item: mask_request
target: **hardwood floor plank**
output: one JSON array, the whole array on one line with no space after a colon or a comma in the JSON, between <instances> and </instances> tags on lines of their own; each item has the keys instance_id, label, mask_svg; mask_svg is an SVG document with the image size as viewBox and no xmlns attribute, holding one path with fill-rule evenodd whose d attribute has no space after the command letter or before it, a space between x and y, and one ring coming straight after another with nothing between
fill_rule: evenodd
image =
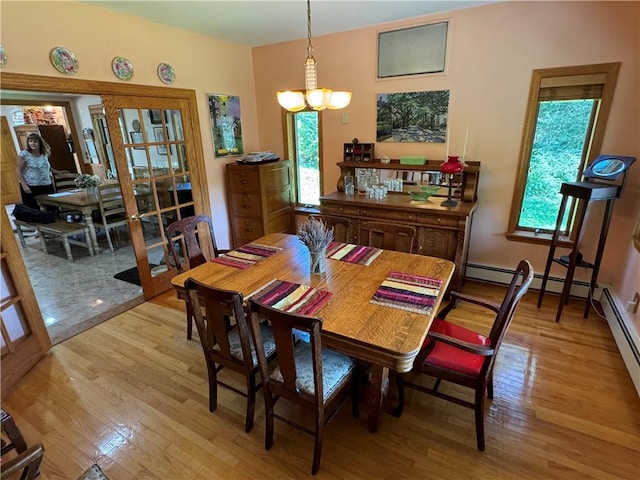
<instances>
[{"instance_id":1,"label":"hardwood floor plank","mask_svg":"<svg viewBox=\"0 0 640 480\"><path fill-rule=\"evenodd\" d=\"M637 479L640 468L640 402L606 322L592 312L588 319L582 319L584 303L572 299L559 323L554 322L557 297L548 295L542 308L536 309L537 292L529 292L522 302L498 356L494 375L495 397L486 408L486 452L476 451L473 410L408 389L405 409L401 419L384 413L379 431L373 435L366 430L366 412L361 410L359 419L351 416L349 408L342 409L326 430L321 468L316 477L327 479L429 478L456 479ZM184 304L169 292L55 346L7 397L2 406L12 414L29 443L42 442L46 450L41 470L43 479L75 479L95 461L111 479L294 479L310 477L313 438L277 421L272 450L264 451L264 408L261 392L257 399L254 430L244 433L245 398L220 388L217 411L209 413L207 373L199 341L186 339ZM451 312L450 319L475 330L487 332L493 319L478 307L463 305ZM468 281L463 291L500 301L505 290L501 287ZM472 398L472 393L460 387L443 384L441 390ZM388 412L397 401L393 384L385 407ZM242 385L243 379L223 370L224 378Z\"/></svg>"}]
</instances>

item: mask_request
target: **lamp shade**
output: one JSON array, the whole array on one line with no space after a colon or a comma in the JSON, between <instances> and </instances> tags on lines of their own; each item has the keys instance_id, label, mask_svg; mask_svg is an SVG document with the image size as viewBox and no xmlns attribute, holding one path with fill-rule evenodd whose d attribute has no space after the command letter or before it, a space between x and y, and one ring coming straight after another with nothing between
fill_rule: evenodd
<instances>
[{"instance_id":1,"label":"lamp shade","mask_svg":"<svg viewBox=\"0 0 640 480\"><path fill-rule=\"evenodd\" d=\"M448 161L441 163L441 169L442 173L449 174L455 174L463 172L464 168L464 163L459 161L459 156L448 156Z\"/></svg>"},{"instance_id":2,"label":"lamp shade","mask_svg":"<svg viewBox=\"0 0 640 480\"><path fill-rule=\"evenodd\" d=\"M278 102L281 106L289 111L296 112L303 110L306 106L305 97L304 93L299 91L283 91L281 92L277 92L277 96Z\"/></svg>"}]
</instances>

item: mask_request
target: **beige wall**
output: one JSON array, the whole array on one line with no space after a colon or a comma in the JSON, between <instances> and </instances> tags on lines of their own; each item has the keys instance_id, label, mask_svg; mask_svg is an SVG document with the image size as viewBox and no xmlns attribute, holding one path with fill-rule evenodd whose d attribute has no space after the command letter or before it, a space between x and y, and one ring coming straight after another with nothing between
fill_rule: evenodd
<instances>
[{"instance_id":1,"label":"beige wall","mask_svg":"<svg viewBox=\"0 0 640 480\"><path fill-rule=\"evenodd\" d=\"M639 115L640 5L636 2L506 2L327 36L313 38L314 52L318 64L319 87L353 90L352 104L346 109L350 123L341 124L342 111L323 111L326 193L334 190L339 169L332 166L340 160L342 144L356 137L362 142L374 142L376 131L376 93L450 89L451 154L461 154L467 126L469 130L467 159L482 161L479 190L480 205L474 220L469 255L469 263L513 268L521 257L529 257L538 273L543 272L549 248L507 241L504 236L507 226L531 75L533 69L621 61L622 65L602 152L640 157L639 135L640 125ZM448 48L448 68L446 73L412 78L376 80L376 32L439 20L450 20L450 42ZM254 48L258 117L262 147L283 151L280 117L274 91L287 88L304 88L302 60L306 57L305 40ZM640 214L640 161L633 167L623 199L617 201L598 283L612 284L622 302L626 303L640 287L640 255L633 247L631 235L635 220ZM424 155L428 158L444 159L445 146L441 144L376 143L376 156ZM583 251L586 259L593 259L602 215L599 204L592 211ZM552 274L564 277L566 271L555 265ZM577 272L575 279L586 279L584 272ZM640 321L636 315L636 325L640 331Z\"/></svg>"},{"instance_id":2,"label":"beige wall","mask_svg":"<svg viewBox=\"0 0 640 480\"><path fill-rule=\"evenodd\" d=\"M506 241L505 236L531 72L538 68L622 61L622 67L602 152L640 157L639 135L640 4L636 2L506 2L316 38L313 38L321 86L353 90L353 102L346 110L350 122L342 124L342 111L323 112L326 193L335 190L342 144L357 136L362 142L375 141L375 93L450 89L451 153L461 153L465 132L469 128L467 159L483 161L479 192L480 206L473 224L469 262L512 268L522 256L531 259L537 272L543 271L548 248ZM52 46L69 47L80 60L79 78L117 82L109 66L114 55L127 56L135 66L134 84L161 85L156 75L156 64L167 61L176 69L176 87L196 90L211 204L220 248L228 247L229 235L223 183L225 159L214 159L205 93L222 93L240 95L246 151L269 149L283 153L281 111L275 99L275 90L302 87L306 40L250 49L74 2L2 2L2 43L10 59L3 71L60 76L47 59ZM447 73L424 77L376 80L376 35L378 31L444 19L451 21ZM631 243L631 231L640 212L640 162L634 166L623 198L617 202L599 281L611 285L623 304L640 288L640 256ZM444 158L444 144L376 144L377 156L424 155L430 158ZM594 257L601 207L594 207L583 251L587 259ZM577 272L576 279L585 279L584 272ZM640 315L634 321L640 331ZM563 269L551 273L564 276Z\"/></svg>"},{"instance_id":3,"label":"beige wall","mask_svg":"<svg viewBox=\"0 0 640 480\"><path fill-rule=\"evenodd\" d=\"M134 77L131 83L158 86L164 86L157 76L156 69L160 62L170 63L177 73L174 87L192 89L196 92L212 214L216 227L216 236L220 248L229 248L229 232L224 185L224 165L233 160L228 158L214 158L206 94L215 93L238 95L241 101L242 127L245 148L250 152L259 149L251 51L249 48L145 21L82 3L55 1L51 2L2 1L1 43L8 54L8 62L2 71L52 76L63 76L52 66L48 54L54 46L63 46L73 51L79 61L79 71L73 77L100 81L119 82L111 70L111 61L114 56L125 56L134 64Z\"/></svg>"}]
</instances>

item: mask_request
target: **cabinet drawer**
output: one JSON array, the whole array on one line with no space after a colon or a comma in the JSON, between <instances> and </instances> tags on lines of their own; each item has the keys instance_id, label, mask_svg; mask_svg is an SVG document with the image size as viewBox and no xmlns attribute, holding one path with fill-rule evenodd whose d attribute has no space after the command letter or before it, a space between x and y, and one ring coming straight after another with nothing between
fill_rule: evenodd
<instances>
[{"instance_id":1,"label":"cabinet drawer","mask_svg":"<svg viewBox=\"0 0 640 480\"><path fill-rule=\"evenodd\" d=\"M404 223L415 224L416 220L416 214L406 212L376 208L365 208L359 208L359 216L363 218L378 220L388 220L399 223Z\"/></svg>"},{"instance_id":2,"label":"cabinet drawer","mask_svg":"<svg viewBox=\"0 0 640 480\"><path fill-rule=\"evenodd\" d=\"M233 229L235 238L252 238L252 239L260 237L264 235L263 225L261 221L256 219L248 218L243 218L239 217L234 219L233 220Z\"/></svg>"},{"instance_id":3,"label":"cabinet drawer","mask_svg":"<svg viewBox=\"0 0 640 480\"><path fill-rule=\"evenodd\" d=\"M260 190L259 177L254 170L249 168L245 170L242 169L238 169L231 174L228 179L228 187L231 192L259 192Z\"/></svg>"},{"instance_id":4,"label":"cabinet drawer","mask_svg":"<svg viewBox=\"0 0 640 480\"><path fill-rule=\"evenodd\" d=\"M321 212L326 214L330 214L342 216L342 215L353 216L357 216L358 212L358 208L354 207L338 205L328 204L321 204Z\"/></svg>"},{"instance_id":5,"label":"cabinet drawer","mask_svg":"<svg viewBox=\"0 0 640 480\"><path fill-rule=\"evenodd\" d=\"M429 225L439 227L458 227L458 224L462 217L449 216L443 215L429 215L422 213L417 215L416 222L422 225Z\"/></svg>"},{"instance_id":6,"label":"cabinet drawer","mask_svg":"<svg viewBox=\"0 0 640 480\"><path fill-rule=\"evenodd\" d=\"M288 186L292 184L291 177L291 171L288 166L288 164L284 165L276 164L267 169L263 173L264 177L264 181L268 190L272 185L283 186Z\"/></svg>"},{"instance_id":7,"label":"cabinet drawer","mask_svg":"<svg viewBox=\"0 0 640 480\"><path fill-rule=\"evenodd\" d=\"M261 208L260 197L258 194L242 192L243 193L233 192L230 194L231 200L230 209L233 215L241 217L248 217L257 219L261 219Z\"/></svg>"}]
</instances>

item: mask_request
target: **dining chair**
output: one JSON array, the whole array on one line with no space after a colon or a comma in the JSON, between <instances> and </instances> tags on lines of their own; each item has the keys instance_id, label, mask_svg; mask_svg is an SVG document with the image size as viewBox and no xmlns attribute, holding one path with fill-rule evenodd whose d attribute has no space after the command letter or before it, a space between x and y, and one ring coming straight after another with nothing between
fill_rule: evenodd
<instances>
[{"instance_id":1,"label":"dining chair","mask_svg":"<svg viewBox=\"0 0 640 480\"><path fill-rule=\"evenodd\" d=\"M175 221L166 228L165 233L168 248L174 265L180 274L219 256L219 252L216 245L212 219L206 215L195 215ZM187 339L192 339L193 315L188 301L186 305L187 323Z\"/></svg>"},{"instance_id":2,"label":"dining chair","mask_svg":"<svg viewBox=\"0 0 640 480\"><path fill-rule=\"evenodd\" d=\"M3 436L1 440L1 454L3 457L0 463L0 475L1 479L18 478L21 480L31 480L36 478L39 474L39 467L43 457L44 451L44 447L39 443L28 448L22 434L16 425L12 416L4 409L0 409L1 425ZM16 456L7 460L5 455L15 449ZM9 442L5 442L5 437Z\"/></svg>"},{"instance_id":3,"label":"dining chair","mask_svg":"<svg viewBox=\"0 0 640 480\"><path fill-rule=\"evenodd\" d=\"M97 192L99 204L99 217L97 214L93 222L95 226L105 230L106 235L110 250L114 253L114 248L110 231L118 227L124 226L128 226L129 222L125 209L120 185L115 183L108 183L97 186Z\"/></svg>"},{"instance_id":4,"label":"dining chair","mask_svg":"<svg viewBox=\"0 0 640 480\"><path fill-rule=\"evenodd\" d=\"M308 217L323 221L326 226L334 229L334 239L336 242L349 243L353 242L353 227L350 220L347 218L338 216L322 214L313 214Z\"/></svg>"},{"instance_id":5,"label":"dining chair","mask_svg":"<svg viewBox=\"0 0 640 480\"><path fill-rule=\"evenodd\" d=\"M363 222L359 224L358 233L358 244L390 250L412 253L416 235L416 231L414 227L386 222Z\"/></svg>"},{"instance_id":6,"label":"dining chair","mask_svg":"<svg viewBox=\"0 0 640 480\"><path fill-rule=\"evenodd\" d=\"M513 318L517 305L530 286L534 273L532 266L527 260L520 260L501 305L485 299L451 291L451 300L443 309L433 323L421 350L414 363L413 373L426 375L436 378L432 387L427 387L422 384L407 381L404 374L396 374L399 398L399 405L394 413L399 416L404 408L404 386L474 409L476 430L477 448L481 451L485 450L484 421L485 391L489 399L493 399L493 371L497 354L505 334ZM487 336L476 332L446 320L446 316L455 308L459 301L466 302L484 307L496 313L495 319ZM438 390L442 381L448 382L472 389L475 391L474 403Z\"/></svg>"},{"instance_id":7,"label":"dining chair","mask_svg":"<svg viewBox=\"0 0 640 480\"><path fill-rule=\"evenodd\" d=\"M263 384L255 382L259 372L257 356L253 346L243 307L243 294L238 292L214 288L189 277L185 283L185 287L192 310L207 366L209 386L209 409L212 413L217 407L217 385L221 385L247 399L245 431L249 432L253 428L256 397L256 392ZM218 373L225 367L243 375L246 380L246 392L218 379ZM266 358L272 357L275 352L275 345L271 328L262 322L259 327L262 343L261 348ZM232 318L236 325L230 326Z\"/></svg>"},{"instance_id":8,"label":"dining chair","mask_svg":"<svg viewBox=\"0 0 640 480\"><path fill-rule=\"evenodd\" d=\"M351 393L353 414L358 416L356 361L350 357L323 347L321 341L322 319L314 317L294 314L275 309L253 300L249 299L250 319L251 330L254 337L262 381L265 404L266 427L265 436L265 449L270 450L274 440L274 419L280 420L306 433L314 436L314 447L311 473L315 475L319 469L325 428ZM313 411L314 416L313 427L309 428L290 417L275 411L275 403L282 398ZM275 341L277 366L271 372L263 346L262 332L260 325L261 319L265 319L271 324ZM308 334L309 342L295 339Z\"/></svg>"}]
</instances>

